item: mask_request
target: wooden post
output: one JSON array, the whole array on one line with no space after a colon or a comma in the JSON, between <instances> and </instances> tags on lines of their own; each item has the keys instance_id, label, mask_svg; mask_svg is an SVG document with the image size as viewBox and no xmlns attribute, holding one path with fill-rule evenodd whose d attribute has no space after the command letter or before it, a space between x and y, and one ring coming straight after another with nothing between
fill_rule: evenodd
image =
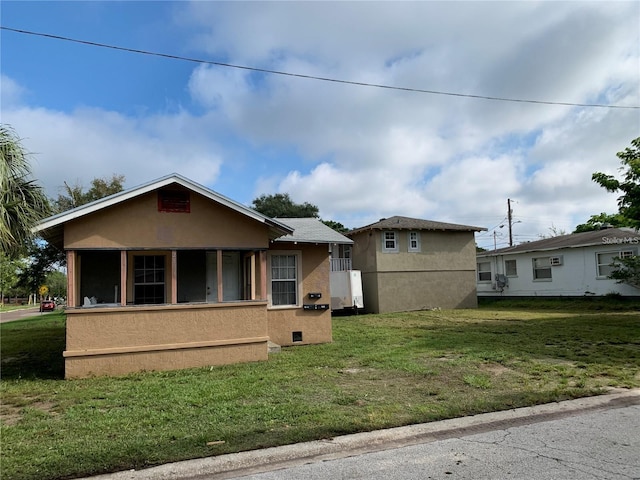
<instances>
[{"instance_id":1,"label":"wooden post","mask_svg":"<svg viewBox=\"0 0 640 480\"><path fill-rule=\"evenodd\" d=\"M171 304L177 304L177 251L172 249L171 254L171 294L170 296L171 300Z\"/></svg>"},{"instance_id":2,"label":"wooden post","mask_svg":"<svg viewBox=\"0 0 640 480\"><path fill-rule=\"evenodd\" d=\"M217 294L218 302L223 302L223 282L222 277L223 261L222 250L218 249L217 252L217 284L218 282Z\"/></svg>"},{"instance_id":3,"label":"wooden post","mask_svg":"<svg viewBox=\"0 0 640 480\"><path fill-rule=\"evenodd\" d=\"M121 250L121 266L120 282L121 286L120 291L120 303L122 306L126 306L127 298L128 285L127 284L127 251Z\"/></svg>"},{"instance_id":4,"label":"wooden post","mask_svg":"<svg viewBox=\"0 0 640 480\"><path fill-rule=\"evenodd\" d=\"M260 254L260 283L261 281L260 298L262 300L267 300L267 251L260 251L259 256Z\"/></svg>"},{"instance_id":5,"label":"wooden post","mask_svg":"<svg viewBox=\"0 0 640 480\"><path fill-rule=\"evenodd\" d=\"M67 263L67 306L72 307L76 307L76 277L76 273L75 264L76 256L75 251L71 250L66 251Z\"/></svg>"}]
</instances>

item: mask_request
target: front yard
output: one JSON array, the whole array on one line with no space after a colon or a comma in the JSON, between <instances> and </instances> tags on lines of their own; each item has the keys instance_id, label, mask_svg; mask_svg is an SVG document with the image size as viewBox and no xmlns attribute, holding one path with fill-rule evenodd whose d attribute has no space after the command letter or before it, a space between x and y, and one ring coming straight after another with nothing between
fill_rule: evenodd
<instances>
[{"instance_id":1,"label":"front yard","mask_svg":"<svg viewBox=\"0 0 640 480\"><path fill-rule=\"evenodd\" d=\"M267 362L105 378L63 381L64 314L58 313L1 325L2 380L0 391L2 477L14 479L60 479L149 466L177 460L214 455L523 406L602 393L609 387L640 387L640 313L636 310L594 310L587 307L532 309L491 305L475 310L433 311L334 318L334 344L286 348Z\"/></svg>"}]
</instances>

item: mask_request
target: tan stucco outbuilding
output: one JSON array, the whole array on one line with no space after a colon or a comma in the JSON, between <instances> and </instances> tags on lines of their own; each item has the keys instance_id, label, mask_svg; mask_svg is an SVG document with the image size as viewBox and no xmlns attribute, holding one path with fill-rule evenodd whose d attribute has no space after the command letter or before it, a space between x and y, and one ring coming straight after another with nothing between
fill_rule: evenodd
<instances>
[{"instance_id":1,"label":"tan stucco outbuilding","mask_svg":"<svg viewBox=\"0 0 640 480\"><path fill-rule=\"evenodd\" d=\"M394 216L346 233L354 242L352 249L353 267L361 271L365 309L368 313L382 313L439 308L471 308L477 306L477 298L475 274L476 258L475 232L486 230L485 228L398 216Z\"/></svg>"},{"instance_id":2,"label":"tan stucco outbuilding","mask_svg":"<svg viewBox=\"0 0 640 480\"><path fill-rule=\"evenodd\" d=\"M268 359L268 341L282 346L332 342L329 278L331 245L353 243L316 219L272 219L177 174L173 174L46 219L37 226L38 235L66 252L68 278L65 365L65 378L76 378L98 375L116 375L145 370L167 370Z\"/></svg>"}]
</instances>

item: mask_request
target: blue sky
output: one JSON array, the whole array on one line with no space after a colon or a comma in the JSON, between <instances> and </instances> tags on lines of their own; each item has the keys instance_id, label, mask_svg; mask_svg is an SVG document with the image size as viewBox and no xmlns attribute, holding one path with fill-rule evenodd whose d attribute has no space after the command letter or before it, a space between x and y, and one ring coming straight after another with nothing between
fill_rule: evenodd
<instances>
[{"instance_id":1,"label":"blue sky","mask_svg":"<svg viewBox=\"0 0 640 480\"><path fill-rule=\"evenodd\" d=\"M131 53L1 30L2 122L12 125L32 155L34 175L52 197L58 195L64 182L87 185L92 178L123 174L129 188L175 171L247 205L261 193L288 192L294 200L319 205L321 216L355 228L394 214L487 227L489 231L476 237L482 247L505 246L507 198L512 198L515 242L533 240L553 229L569 231L595 213L616 211L616 198L590 181L594 170L616 174L620 164L616 154L640 134L640 109L601 108L505 102L331 83ZM306 75L461 94L559 102L640 106L640 2L33 2L2 1L1 26L166 54Z\"/></svg>"}]
</instances>

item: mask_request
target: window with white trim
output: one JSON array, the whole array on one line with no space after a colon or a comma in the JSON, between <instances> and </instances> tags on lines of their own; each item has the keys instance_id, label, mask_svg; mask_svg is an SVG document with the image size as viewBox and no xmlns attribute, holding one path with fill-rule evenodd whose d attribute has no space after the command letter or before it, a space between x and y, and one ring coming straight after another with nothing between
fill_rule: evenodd
<instances>
[{"instance_id":1,"label":"window with white trim","mask_svg":"<svg viewBox=\"0 0 640 480\"><path fill-rule=\"evenodd\" d=\"M491 262L478 262L477 265L477 278L479 282L490 282L492 277L491 274Z\"/></svg>"},{"instance_id":2,"label":"window with white trim","mask_svg":"<svg viewBox=\"0 0 640 480\"><path fill-rule=\"evenodd\" d=\"M382 251L386 253L395 253L399 251L398 244L397 232L393 231L387 231L382 233Z\"/></svg>"},{"instance_id":3,"label":"window with white trim","mask_svg":"<svg viewBox=\"0 0 640 480\"><path fill-rule=\"evenodd\" d=\"M165 303L165 256L161 255L133 255L134 271L134 304L161 304Z\"/></svg>"},{"instance_id":4,"label":"window with white trim","mask_svg":"<svg viewBox=\"0 0 640 480\"><path fill-rule=\"evenodd\" d=\"M270 265L270 302L272 306L297 306L300 298L299 285L299 277L300 255L296 253L286 253L272 253L269 255Z\"/></svg>"},{"instance_id":5,"label":"window with white trim","mask_svg":"<svg viewBox=\"0 0 640 480\"><path fill-rule=\"evenodd\" d=\"M541 257L533 259L533 280L552 280L552 272L550 257Z\"/></svg>"},{"instance_id":6,"label":"window with white trim","mask_svg":"<svg viewBox=\"0 0 640 480\"><path fill-rule=\"evenodd\" d=\"M515 259L513 260L505 260L505 274L508 276L517 276L517 264Z\"/></svg>"},{"instance_id":7,"label":"window with white trim","mask_svg":"<svg viewBox=\"0 0 640 480\"><path fill-rule=\"evenodd\" d=\"M411 252L420 252L421 250L420 237L420 232L414 231L410 231L408 234L408 251Z\"/></svg>"},{"instance_id":8,"label":"window with white trim","mask_svg":"<svg viewBox=\"0 0 640 480\"><path fill-rule=\"evenodd\" d=\"M613 272L614 268L613 261L617 259L633 257L632 256L636 255L634 250L623 250L621 251L615 251L596 253L596 259L597 273L598 277L602 277L606 278Z\"/></svg>"}]
</instances>

